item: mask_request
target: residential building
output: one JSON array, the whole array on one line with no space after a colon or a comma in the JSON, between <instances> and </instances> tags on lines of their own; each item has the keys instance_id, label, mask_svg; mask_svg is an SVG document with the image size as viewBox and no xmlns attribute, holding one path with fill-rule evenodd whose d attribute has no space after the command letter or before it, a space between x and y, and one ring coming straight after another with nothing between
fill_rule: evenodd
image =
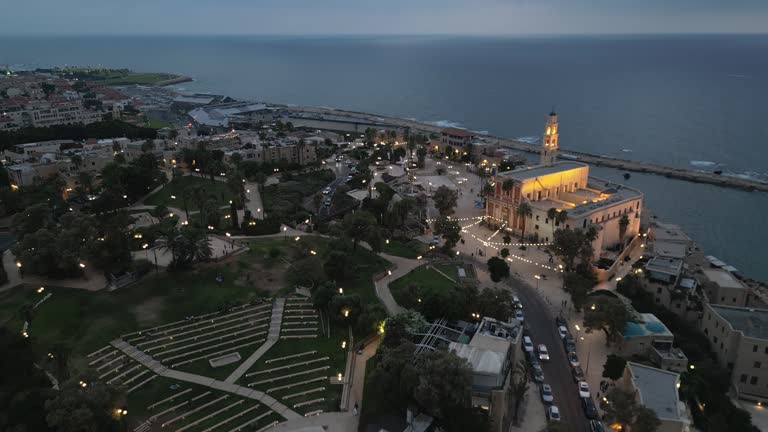
<instances>
[{"instance_id":1,"label":"residential building","mask_svg":"<svg viewBox=\"0 0 768 432\"><path fill-rule=\"evenodd\" d=\"M450 127L442 130L440 139L439 148L440 152L446 152L446 150L449 146L452 152L456 154L461 154L468 150L475 138L475 134L469 131L462 129Z\"/></svg>"},{"instance_id":2,"label":"residential building","mask_svg":"<svg viewBox=\"0 0 768 432\"><path fill-rule=\"evenodd\" d=\"M743 399L764 403L768 401L768 309L747 308L710 304L706 304L700 326L701 330L708 339L719 363L731 372L731 386L736 396Z\"/></svg>"},{"instance_id":3,"label":"residential building","mask_svg":"<svg viewBox=\"0 0 768 432\"><path fill-rule=\"evenodd\" d=\"M683 263L682 259L657 256L650 259L646 265L646 270L651 280L662 283L675 285L677 282L682 270Z\"/></svg>"},{"instance_id":4,"label":"residential building","mask_svg":"<svg viewBox=\"0 0 768 432\"><path fill-rule=\"evenodd\" d=\"M270 123L280 118L279 109L273 108L262 103L240 102L231 102L204 106L194 109L188 113L189 117L198 125L216 130L225 130L230 128L229 120L233 119L240 123L244 122L257 123L259 122Z\"/></svg>"},{"instance_id":5,"label":"residential building","mask_svg":"<svg viewBox=\"0 0 768 432\"><path fill-rule=\"evenodd\" d=\"M534 241L551 242L556 230L562 228L578 228L585 229L591 226L597 228L598 235L593 245L597 259L601 251L633 238L639 233L643 195L640 191L604 180L589 176L589 165L573 161L555 162L557 150L556 113L550 113L540 158L547 163L495 174L492 178L493 191L487 198L486 217L497 225ZM550 219L548 213L550 209L566 215L564 222ZM522 204L528 204L533 212L526 216L519 214L518 209ZM623 226L621 222L625 215L628 223Z\"/></svg>"},{"instance_id":6,"label":"residential building","mask_svg":"<svg viewBox=\"0 0 768 432\"><path fill-rule=\"evenodd\" d=\"M663 350L668 350L673 348L674 336L662 321L660 321L655 315L648 313L637 314L636 321L631 321L626 324L625 328L621 331L622 339L618 347L619 352L624 356L631 356L635 355L644 356L649 356L654 347L658 347Z\"/></svg>"},{"instance_id":7,"label":"residential building","mask_svg":"<svg viewBox=\"0 0 768 432\"><path fill-rule=\"evenodd\" d=\"M641 405L653 411L661 422L660 426L655 430L659 432L687 432L692 430L692 420L685 404L679 397L680 377L678 373L668 371L632 362L626 362L624 373L618 383L619 387L634 394L637 402Z\"/></svg>"},{"instance_id":8,"label":"residential building","mask_svg":"<svg viewBox=\"0 0 768 432\"><path fill-rule=\"evenodd\" d=\"M45 161L34 163L24 163L12 165L6 167L10 184L14 187L28 186L33 184L39 179L43 179L58 174L64 174L68 172L69 166L69 161L45 159Z\"/></svg>"},{"instance_id":9,"label":"residential building","mask_svg":"<svg viewBox=\"0 0 768 432\"><path fill-rule=\"evenodd\" d=\"M751 290L729 272L718 268L712 269L703 269L701 272L700 284L710 303L732 306L743 307L748 306Z\"/></svg>"}]
</instances>

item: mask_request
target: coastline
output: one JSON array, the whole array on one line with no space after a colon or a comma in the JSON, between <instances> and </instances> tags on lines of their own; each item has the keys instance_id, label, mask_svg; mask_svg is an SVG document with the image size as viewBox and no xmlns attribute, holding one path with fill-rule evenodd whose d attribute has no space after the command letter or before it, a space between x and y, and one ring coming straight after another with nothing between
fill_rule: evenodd
<instances>
[{"instance_id":1,"label":"coastline","mask_svg":"<svg viewBox=\"0 0 768 432\"><path fill-rule=\"evenodd\" d=\"M748 179L702 171L671 167L647 162L603 156L561 148L560 159L575 160L601 167L608 167L633 172L653 174L694 183L700 183L752 192L753 191L768 192L768 184ZM440 133L443 127L432 124L401 118L347 110L331 108L309 107L282 105L275 105L291 110L324 115L341 115L367 121L387 122L400 127L407 127L417 131L429 133ZM540 146L512 139L485 134L481 134L482 137L503 147L534 154L539 154Z\"/></svg>"}]
</instances>

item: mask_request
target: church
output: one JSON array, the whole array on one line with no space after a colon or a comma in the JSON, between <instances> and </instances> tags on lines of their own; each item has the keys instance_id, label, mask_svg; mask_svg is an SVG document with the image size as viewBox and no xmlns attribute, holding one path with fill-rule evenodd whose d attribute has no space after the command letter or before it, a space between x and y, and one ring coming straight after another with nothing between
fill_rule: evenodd
<instances>
[{"instance_id":1,"label":"church","mask_svg":"<svg viewBox=\"0 0 768 432\"><path fill-rule=\"evenodd\" d=\"M574 160L557 161L559 128L557 113L551 112L547 118L540 156L540 164L495 174L490 181L494 191L488 195L485 215L493 225L507 229L527 242L551 242L556 229L586 229L593 225L597 230L598 236L593 245L597 259L602 250L627 242L639 232L643 194L638 190L597 178L589 175L589 165Z\"/></svg>"}]
</instances>

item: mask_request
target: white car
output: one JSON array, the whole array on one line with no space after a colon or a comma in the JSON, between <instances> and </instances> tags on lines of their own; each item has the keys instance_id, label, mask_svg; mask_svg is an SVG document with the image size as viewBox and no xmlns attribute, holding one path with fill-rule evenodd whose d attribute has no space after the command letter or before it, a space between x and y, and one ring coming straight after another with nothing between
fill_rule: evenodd
<instances>
[{"instance_id":1,"label":"white car","mask_svg":"<svg viewBox=\"0 0 768 432\"><path fill-rule=\"evenodd\" d=\"M523 341L523 347L525 352L529 352L529 353L534 351L534 346L530 337L526 336L524 336Z\"/></svg>"},{"instance_id":2,"label":"white car","mask_svg":"<svg viewBox=\"0 0 768 432\"><path fill-rule=\"evenodd\" d=\"M515 317L518 321L523 322L524 322L524 315L522 311L518 309L515 312Z\"/></svg>"},{"instance_id":3,"label":"white car","mask_svg":"<svg viewBox=\"0 0 768 432\"><path fill-rule=\"evenodd\" d=\"M590 396L590 392L589 388L588 383L584 381L580 381L578 384L579 397L582 398L589 398Z\"/></svg>"},{"instance_id":4,"label":"white car","mask_svg":"<svg viewBox=\"0 0 768 432\"><path fill-rule=\"evenodd\" d=\"M538 344L538 355L540 360L543 361L549 361L550 357L547 348L544 344L540 344L539 346Z\"/></svg>"},{"instance_id":5,"label":"white car","mask_svg":"<svg viewBox=\"0 0 768 432\"><path fill-rule=\"evenodd\" d=\"M564 339L568 333L568 331L566 327L564 326L559 326L558 328L558 332L561 339Z\"/></svg>"},{"instance_id":6,"label":"white car","mask_svg":"<svg viewBox=\"0 0 768 432\"><path fill-rule=\"evenodd\" d=\"M553 405L548 408L546 412L547 418L550 421L560 421L561 419L560 413L558 407Z\"/></svg>"},{"instance_id":7,"label":"white car","mask_svg":"<svg viewBox=\"0 0 768 432\"><path fill-rule=\"evenodd\" d=\"M322 193L326 195L330 193L331 191L332 190L328 187L326 187L323 191Z\"/></svg>"},{"instance_id":8,"label":"white car","mask_svg":"<svg viewBox=\"0 0 768 432\"><path fill-rule=\"evenodd\" d=\"M567 355L568 360L572 367L576 367L581 365L578 358L575 352L568 352Z\"/></svg>"},{"instance_id":9,"label":"white car","mask_svg":"<svg viewBox=\"0 0 768 432\"><path fill-rule=\"evenodd\" d=\"M553 402L553 394L550 385L546 384L542 384L542 385L540 389L541 397L542 401L546 404L552 404Z\"/></svg>"}]
</instances>

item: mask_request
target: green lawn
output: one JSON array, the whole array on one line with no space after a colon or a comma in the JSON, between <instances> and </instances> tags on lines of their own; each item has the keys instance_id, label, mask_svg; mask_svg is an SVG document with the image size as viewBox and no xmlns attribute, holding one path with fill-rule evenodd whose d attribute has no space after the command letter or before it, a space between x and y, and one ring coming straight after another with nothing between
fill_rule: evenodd
<instances>
[{"instance_id":1,"label":"green lawn","mask_svg":"<svg viewBox=\"0 0 768 432\"><path fill-rule=\"evenodd\" d=\"M412 259L414 259L423 254L427 251L427 245L417 240L413 240L405 242L399 240L391 239L388 244L386 242L383 246L382 252L391 255Z\"/></svg>"},{"instance_id":2,"label":"green lawn","mask_svg":"<svg viewBox=\"0 0 768 432\"><path fill-rule=\"evenodd\" d=\"M412 283L420 287L421 292L428 292L434 290L444 290L452 287L456 284L449 280L434 269L426 266L421 266L402 277L389 284L390 289L395 300L404 307L408 308L412 308L416 307L408 288Z\"/></svg>"},{"instance_id":3,"label":"green lawn","mask_svg":"<svg viewBox=\"0 0 768 432\"><path fill-rule=\"evenodd\" d=\"M196 176L185 176L179 177L168 183L160 190L146 199L144 204L151 205L158 205L162 204L171 207L184 209L184 202L182 198L184 190L190 187L197 186L203 187L211 197L211 201L215 206L220 207L228 204L232 196L225 182L217 181L211 181L210 178L204 178ZM187 203L189 211L198 210L197 202L190 199ZM172 196L176 196L175 200Z\"/></svg>"},{"instance_id":4,"label":"green lawn","mask_svg":"<svg viewBox=\"0 0 768 432\"><path fill-rule=\"evenodd\" d=\"M154 129L162 129L168 127L172 127L172 124L169 122L161 120L149 120L147 126L148 127Z\"/></svg>"}]
</instances>

